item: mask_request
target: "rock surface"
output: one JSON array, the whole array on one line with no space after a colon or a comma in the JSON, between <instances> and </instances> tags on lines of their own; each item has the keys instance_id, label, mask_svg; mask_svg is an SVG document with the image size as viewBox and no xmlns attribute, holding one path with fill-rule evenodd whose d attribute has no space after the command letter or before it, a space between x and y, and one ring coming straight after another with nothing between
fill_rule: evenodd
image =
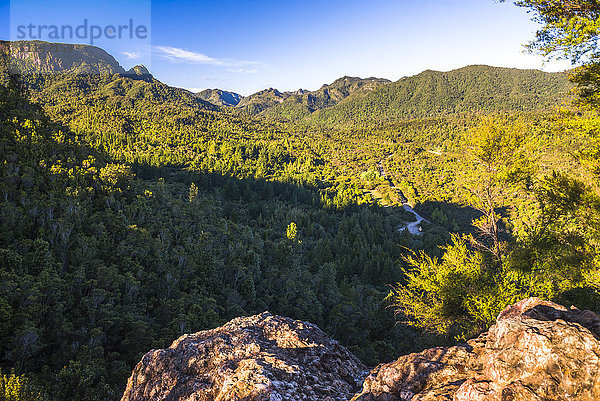
<instances>
[{"instance_id":1,"label":"rock surface","mask_svg":"<svg viewBox=\"0 0 600 401\"><path fill-rule=\"evenodd\" d=\"M578 400L583 401L600 400L600 317L589 311L581 311L575 308L567 309L559 305L534 298L529 298L506 308L489 331L463 345L453 347L431 349L418 353L403 356L396 361L378 366L366 379L362 391L352 399L358 401L382 401L403 400L420 401L431 400L478 401Z\"/></svg>"},{"instance_id":2,"label":"rock surface","mask_svg":"<svg viewBox=\"0 0 600 401\"><path fill-rule=\"evenodd\" d=\"M10 60L10 68L12 72L24 75L32 73L63 73L87 75L93 75L97 74L108 75L120 74L131 78L146 79L151 79L152 76L144 65L138 65L126 71L113 57L104 50L95 46L78 44L52 43L36 40L32 41L0 41L0 54L4 57L8 56Z\"/></svg>"},{"instance_id":3,"label":"rock surface","mask_svg":"<svg viewBox=\"0 0 600 401\"><path fill-rule=\"evenodd\" d=\"M277 316L265 312L255 316L235 319L223 326L215 329L182 336L166 349L149 351L139 362L128 382L122 401L163 400L177 401L190 400L270 400L347 400L358 390L368 371L358 359L312 324Z\"/></svg>"},{"instance_id":4,"label":"rock surface","mask_svg":"<svg viewBox=\"0 0 600 401\"><path fill-rule=\"evenodd\" d=\"M272 315L267 312L251 317L235 319L219 328L181 337L167 349L150 351L136 367L121 401L163 400L168 401L295 400L414 401L499 401L600 400L600 317L592 312L569 308L535 298L529 298L506 308L489 331L463 345L444 348L434 348L401 357L396 361L376 367L368 376L364 366L350 353L312 324Z\"/></svg>"},{"instance_id":5,"label":"rock surface","mask_svg":"<svg viewBox=\"0 0 600 401\"><path fill-rule=\"evenodd\" d=\"M110 74L125 73L125 71L114 58L104 50L94 46L74 44L52 43L41 41L15 41L2 43L3 51L10 51L11 67L17 72L23 74L34 72L41 73L52 73L65 72L83 74Z\"/></svg>"}]
</instances>

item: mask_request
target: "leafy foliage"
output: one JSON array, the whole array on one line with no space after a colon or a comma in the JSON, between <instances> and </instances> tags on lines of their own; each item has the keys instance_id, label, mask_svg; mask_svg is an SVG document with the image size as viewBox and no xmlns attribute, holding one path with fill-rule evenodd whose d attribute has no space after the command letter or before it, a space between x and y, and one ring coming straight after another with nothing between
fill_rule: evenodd
<instances>
[{"instance_id":1,"label":"leafy foliage","mask_svg":"<svg viewBox=\"0 0 600 401\"><path fill-rule=\"evenodd\" d=\"M535 13L535 19L544 26L536 34L536 39L529 44L530 51L539 52L545 55L559 54L575 63L584 58L588 61L593 61L600 56L597 45L598 36L600 27L598 23L600 15L600 5L594 0L578 0L574 1L564 0L551 1L543 0L525 0L514 2L517 6L529 8Z\"/></svg>"},{"instance_id":2,"label":"leafy foliage","mask_svg":"<svg viewBox=\"0 0 600 401\"><path fill-rule=\"evenodd\" d=\"M18 376L13 373L5 374L0 369L0 401L45 401L47 398L35 388L25 376Z\"/></svg>"},{"instance_id":3,"label":"leafy foliage","mask_svg":"<svg viewBox=\"0 0 600 401\"><path fill-rule=\"evenodd\" d=\"M470 238L453 235L453 244L443 247L444 253L442 259L431 257L424 253L414 254L405 258L409 266L405 272L406 284L395 287L389 297L395 307L410 319L409 322L419 327L462 338L471 336L487 329L493 322L500 311L507 305L517 300L525 294L517 292L507 280L503 280L504 272L496 272L490 268L483 253L469 248Z\"/></svg>"}]
</instances>

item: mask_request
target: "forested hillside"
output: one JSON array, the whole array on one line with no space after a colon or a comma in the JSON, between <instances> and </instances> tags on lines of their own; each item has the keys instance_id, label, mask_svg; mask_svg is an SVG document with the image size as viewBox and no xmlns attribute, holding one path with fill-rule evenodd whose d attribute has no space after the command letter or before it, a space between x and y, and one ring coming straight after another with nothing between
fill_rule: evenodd
<instances>
[{"instance_id":1,"label":"forested hillside","mask_svg":"<svg viewBox=\"0 0 600 401\"><path fill-rule=\"evenodd\" d=\"M334 106L343 100L349 98L348 101L357 97L363 96L368 93L391 82L385 79L371 78L364 79L346 76L338 79L332 83L324 85L319 89L315 91L300 91L290 94L281 102L265 109L262 115L274 118L294 121L308 116L315 111L327 108Z\"/></svg>"},{"instance_id":2,"label":"forested hillside","mask_svg":"<svg viewBox=\"0 0 600 401\"><path fill-rule=\"evenodd\" d=\"M148 349L163 348L180 335L218 326L233 317L269 311L313 322L371 366L397 355L483 331L499 307L527 294L565 300L597 310L599 299L591 289L598 284L595 247L598 236L596 182L588 160L580 156L599 129L593 113L554 109L563 103L570 86L564 75L476 66L448 73L428 72L393 83L345 78L315 95L263 92L270 105L252 117L228 107L218 107L186 91L169 87L140 70L134 75L99 67L92 75L24 70L22 75L8 74L9 59L4 58L0 91L0 367L4 376L41 399L117 400L134 365ZM420 236L399 229L415 219L402 203L407 202L427 218ZM393 283L398 283L388 300L384 300ZM410 320L417 329L396 321ZM391 303L402 313L395 318ZM239 105L253 105L246 97Z\"/></svg>"},{"instance_id":3,"label":"forested hillside","mask_svg":"<svg viewBox=\"0 0 600 401\"><path fill-rule=\"evenodd\" d=\"M536 70L525 70L474 65L448 72L428 71L393 82L384 79L344 77L315 91L281 92L274 89L265 90L242 99L236 106L249 115L259 114L270 119L297 122L322 127L350 127L379 126L411 119L438 118L445 116L463 116L503 112L516 113L547 110L549 106L556 107L568 101L572 86L566 73L547 73Z\"/></svg>"},{"instance_id":4,"label":"forested hillside","mask_svg":"<svg viewBox=\"0 0 600 401\"><path fill-rule=\"evenodd\" d=\"M544 110L551 106L557 106L565 100L572 85L564 73L546 73L535 70L524 70L482 66L470 66L448 72L429 71L382 86L363 97L347 99L334 107L316 112L307 119L308 122L327 126L336 125L379 124L409 119L431 118L449 115L487 114L501 112L519 112L537 110Z\"/></svg>"}]
</instances>

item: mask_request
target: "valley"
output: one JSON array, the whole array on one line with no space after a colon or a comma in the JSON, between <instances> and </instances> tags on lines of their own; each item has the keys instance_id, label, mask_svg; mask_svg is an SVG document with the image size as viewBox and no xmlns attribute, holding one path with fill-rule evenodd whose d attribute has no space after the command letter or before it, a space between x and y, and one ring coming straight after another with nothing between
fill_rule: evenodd
<instances>
[{"instance_id":1,"label":"valley","mask_svg":"<svg viewBox=\"0 0 600 401\"><path fill-rule=\"evenodd\" d=\"M315 324L358 358L355 365L372 367L427 348L451 344L486 332L506 305L534 296L599 311L597 155L593 151L600 123L595 112L576 108L570 74L474 65L446 72L428 70L396 81L344 76L313 91L282 92L272 88L244 97L230 91L209 89L196 93L164 84L142 65L126 70L105 50L85 45L60 45L60 55L47 42L0 42L1 64L0 85L0 284L0 370L5 378L14 370L42 400L119 400L133 369L147 351L165 348L182 335L213 329L241 316L259 315L266 311Z\"/></svg>"}]
</instances>

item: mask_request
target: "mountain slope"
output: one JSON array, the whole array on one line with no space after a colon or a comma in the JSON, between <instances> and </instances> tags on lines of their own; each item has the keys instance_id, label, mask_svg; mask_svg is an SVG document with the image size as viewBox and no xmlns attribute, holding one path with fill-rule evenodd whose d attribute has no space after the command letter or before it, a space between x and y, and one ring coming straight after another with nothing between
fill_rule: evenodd
<instances>
[{"instance_id":1,"label":"mountain slope","mask_svg":"<svg viewBox=\"0 0 600 401\"><path fill-rule=\"evenodd\" d=\"M244 97L234 92L231 92L218 89L206 89L202 91L197 93L196 92L196 96L204 100L216 105L221 106L237 106L242 99Z\"/></svg>"},{"instance_id":2,"label":"mountain slope","mask_svg":"<svg viewBox=\"0 0 600 401\"><path fill-rule=\"evenodd\" d=\"M291 95L288 91L283 93L274 88L270 88L258 92L243 98L236 106L241 109L249 115L254 115L258 114L264 110L278 105Z\"/></svg>"},{"instance_id":3,"label":"mountain slope","mask_svg":"<svg viewBox=\"0 0 600 401\"><path fill-rule=\"evenodd\" d=\"M368 78L364 79L346 76L336 80L332 83L323 85L320 89L311 92L299 91L286 97L284 101L265 110L263 114L267 116L293 120L307 116L317 110L323 109L334 106L344 99L351 97L362 96L390 82L389 80L376 78Z\"/></svg>"},{"instance_id":4,"label":"mountain slope","mask_svg":"<svg viewBox=\"0 0 600 401\"><path fill-rule=\"evenodd\" d=\"M112 138L119 143L132 145L132 141L148 141L138 134L144 132L147 136L150 131L167 132L173 124L188 125L195 121L215 120L206 113L219 111L219 107L197 97L185 90L169 86L153 78L144 66L136 66L128 71L124 70L113 57L100 48L84 45L58 44L36 41L22 42L0 42L0 51L8 61L12 72L18 72L32 100L39 102L51 117L87 135L94 135L89 140L95 143L106 142L96 137L100 135ZM168 139L153 142L156 147L169 147ZM153 146L148 151L153 152Z\"/></svg>"},{"instance_id":5,"label":"mountain slope","mask_svg":"<svg viewBox=\"0 0 600 401\"><path fill-rule=\"evenodd\" d=\"M348 97L334 106L316 111L304 120L309 123L323 125L352 125L373 122L390 122L411 119L438 117L443 115L500 112L515 112L541 110L561 102L567 98L571 85L565 73L547 73L536 70L526 70L485 66L469 66L448 72L427 71L377 88L361 97Z\"/></svg>"},{"instance_id":6,"label":"mountain slope","mask_svg":"<svg viewBox=\"0 0 600 401\"><path fill-rule=\"evenodd\" d=\"M382 85L390 82L389 80L377 78L369 78L363 79L356 77L343 76L330 84L325 84L319 89L315 91L309 91L301 89L291 92L281 92L276 89L270 88L251 95L241 100L237 106L250 115L261 114L265 116L280 118L288 120L295 120L307 116L317 110L332 106L344 99L354 94L358 95L367 93Z\"/></svg>"}]
</instances>

